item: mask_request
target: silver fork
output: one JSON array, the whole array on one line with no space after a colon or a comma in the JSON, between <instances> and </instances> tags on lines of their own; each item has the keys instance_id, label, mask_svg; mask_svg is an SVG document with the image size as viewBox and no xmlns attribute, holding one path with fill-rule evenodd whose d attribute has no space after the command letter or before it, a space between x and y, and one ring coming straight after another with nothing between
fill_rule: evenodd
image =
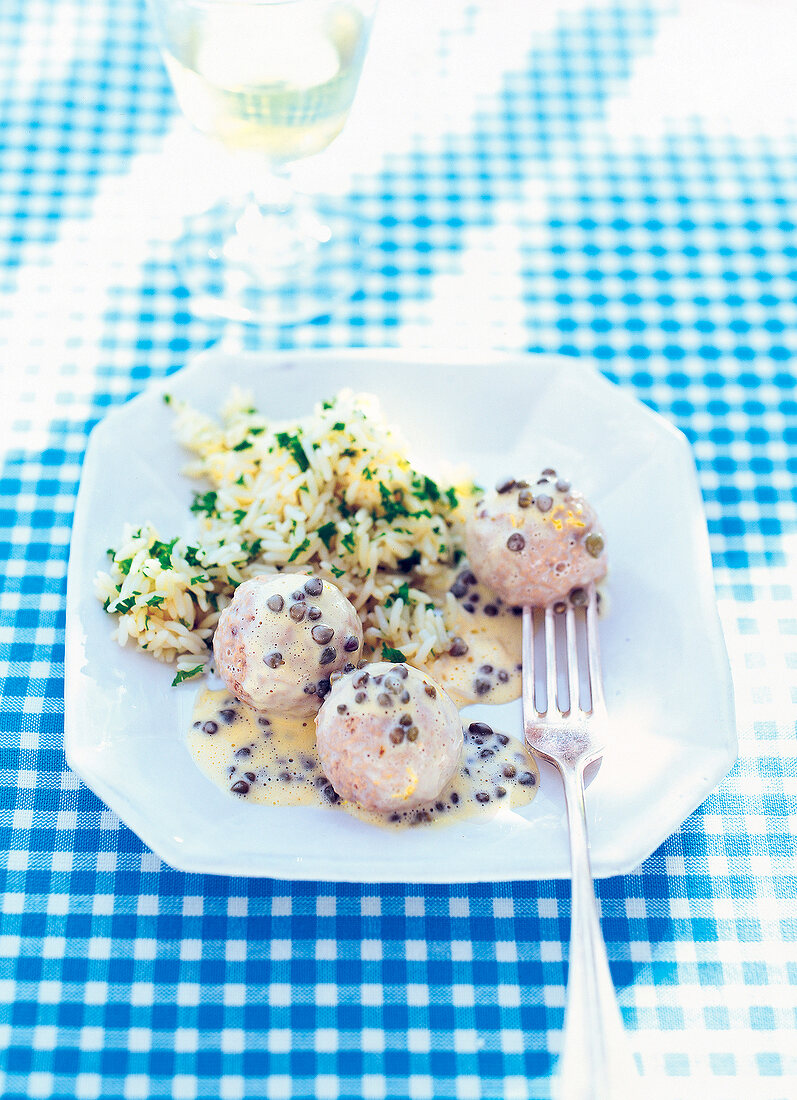
<instances>
[{"instance_id":1,"label":"silver fork","mask_svg":"<svg viewBox=\"0 0 797 1100\"><path fill-rule=\"evenodd\" d=\"M592 585L584 590L588 597L585 609L587 667L579 669L576 612L568 601L565 612L556 613L551 606L544 610L545 675L536 677L533 608L524 607L522 628L524 729L527 745L558 768L563 782L568 819L572 886L570 949L563 1047L559 1062L558 1100L625 1100L636 1095L640 1079L621 1018L598 917L590 861L584 794L584 768L604 755L607 723L600 665L596 593ZM560 613L564 619L564 644L566 672L557 665L556 620Z\"/></svg>"}]
</instances>

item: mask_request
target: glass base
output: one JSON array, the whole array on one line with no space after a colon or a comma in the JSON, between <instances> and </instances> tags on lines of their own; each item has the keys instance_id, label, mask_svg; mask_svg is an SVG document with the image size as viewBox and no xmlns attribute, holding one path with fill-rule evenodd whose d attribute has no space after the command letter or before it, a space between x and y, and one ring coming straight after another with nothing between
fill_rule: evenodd
<instances>
[{"instance_id":1,"label":"glass base","mask_svg":"<svg viewBox=\"0 0 797 1100\"><path fill-rule=\"evenodd\" d=\"M290 202L263 206L252 199L238 206L225 202L186 219L184 234L176 242L175 264L182 282L189 293L191 307L196 313L247 323L284 327L329 316L336 302L349 298L358 290L359 247L360 236L352 222L350 209L345 212L326 199L315 204L305 197L293 195Z\"/></svg>"}]
</instances>

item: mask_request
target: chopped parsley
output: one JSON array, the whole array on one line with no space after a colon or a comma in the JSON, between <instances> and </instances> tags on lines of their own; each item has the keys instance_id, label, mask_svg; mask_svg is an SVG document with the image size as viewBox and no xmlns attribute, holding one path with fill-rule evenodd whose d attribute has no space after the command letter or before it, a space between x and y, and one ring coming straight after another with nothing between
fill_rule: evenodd
<instances>
[{"instance_id":1,"label":"chopped parsley","mask_svg":"<svg viewBox=\"0 0 797 1100\"><path fill-rule=\"evenodd\" d=\"M337 431L343 431L346 426L344 422L338 421L332 426L332 430Z\"/></svg>"},{"instance_id":2,"label":"chopped parsley","mask_svg":"<svg viewBox=\"0 0 797 1100\"><path fill-rule=\"evenodd\" d=\"M151 597L146 601L146 607L160 607L166 597L162 595L155 595Z\"/></svg>"},{"instance_id":3,"label":"chopped parsley","mask_svg":"<svg viewBox=\"0 0 797 1100\"><path fill-rule=\"evenodd\" d=\"M236 509L233 513L233 521L236 525L240 525L245 517L247 513L247 509Z\"/></svg>"},{"instance_id":4,"label":"chopped parsley","mask_svg":"<svg viewBox=\"0 0 797 1100\"><path fill-rule=\"evenodd\" d=\"M276 438L280 447L289 451L297 464L301 472L307 471L310 464L303 447L297 435L291 435L288 433L283 432L277 434Z\"/></svg>"},{"instance_id":5,"label":"chopped parsley","mask_svg":"<svg viewBox=\"0 0 797 1100\"><path fill-rule=\"evenodd\" d=\"M334 565L330 565L331 571L336 578L339 578L345 575L345 570L339 568Z\"/></svg>"},{"instance_id":6,"label":"chopped parsley","mask_svg":"<svg viewBox=\"0 0 797 1100\"><path fill-rule=\"evenodd\" d=\"M251 544L244 540L241 545L242 550L247 556L249 560L252 560L258 556L260 552L262 544L262 540L258 538L254 540Z\"/></svg>"},{"instance_id":7,"label":"chopped parsley","mask_svg":"<svg viewBox=\"0 0 797 1100\"><path fill-rule=\"evenodd\" d=\"M180 671L177 673L172 682L171 686L176 686L189 679L203 672L204 670L204 665L198 665L191 669Z\"/></svg>"},{"instance_id":8,"label":"chopped parsley","mask_svg":"<svg viewBox=\"0 0 797 1100\"><path fill-rule=\"evenodd\" d=\"M403 600L404 604L409 603L409 585L406 581L401 584L397 590L385 599L385 607L390 607L399 598Z\"/></svg>"},{"instance_id":9,"label":"chopped parsley","mask_svg":"<svg viewBox=\"0 0 797 1100\"><path fill-rule=\"evenodd\" d=\"M305 538L292 552L288 559L288 563L294 561L302 553L309 548L309 539Z\"/></svg>"},{"instance_id":10,"label":"chopped parsley","mask_svg":"<svg viewBox=\"0 0 797 1100\"><path fill-rule=\"evenodd\" d=\"M382 482L379 482L379 488L382 508L385 518L389 523L399 516L405 517L410 514L400 498L398 500L393 492Z\"/></svg>"},{"instance_id":11,"label":"chopped parsley","mask_svg":"<svg viewBox=\"0 0 797 1100\"><path fill-rule=\"evenodd\" d=\"M113 610L115 613L124 614L130 611L135 604L137 596L141 593L134 593L133 595L117 602Z\"/></svg>"},{"instance_id":12,"label":"chopped parsley","mask_svg":"<svg viewBox=\"0 0 797 1100\"><path fill-rule=\"evenodd\" d=\"M163 569L170 569L172 565L172 552L178 540L176 538L167 543L165 543L155 540L149 548L150 557L157 560Z\"/></svg>"},{"instance_id":13,"label":"chopped parsley","mask_svg":"<svg viewBox=\"0 0 797 1100\"><path fill-rule=\"evenodd\" d=\"M342 544L350 554L355 552L355 537L353 532L348 532L341 540Z\"/></svg>"},{"instance_id":14,"label":"chopped parsley","mask_svg":"<svg viewBox=\"0 0 797 1100\"><path fill-rule=\"evenodd\" d=\"M383 645L381 654L383 660L393 663L402 663L406 662L406 658L402 651Z\"/></svg>"},{"instance_id":15,"label":"chopped parsley","mask_svg":"<svg viewBox=\"0 0 797 1100\"><path fill-rule=\"evenodd\" d=\"M437 484L431 478L424 476L423 478L417 477L413 477L413 488L420 499L425 499L435 501L440 500L440 490Z\"/></svg>"},{"instance_id":16,"label":"chopped parsley","mask_svg":"<svg viewBox=\"0 0 797 1100\"><path fill-rule=\"evenodd\" d=\"M116 563L121 573L126 576L129 572L132 565L133 558L129 558L121 561L117 561Z\"/></svg>"},{"instance_id":17,"label":"chopped parsley","mask_svg":"<svg viewBox=\"0 0 797 1100\"><path fill-rule=\"evenodd\" d=\"M458 500L456 492L453 487L446 490L445 495L447 498L451 508L454 509L458 507Z\"/></svg>"},{"instance_id":18,"label":"chopped parsley","mask_svg":"<svg viewBox=\"0 0 797 1100\"><path fill-rule=\"evenodd\" d=\"M196 567L202 564L199 559L200 549L199 547L189 546L186 549L184 556L187 564L192 567Z\"/></svg>"},{"instance_id":19,"label":"chopped parsley","mask_svg":"<svg viewBox=\"0 0 797 1100\"><path fill-rule=\"evenodd\" d=\"M398 566L401 571L407 573L421 563L421 555L418 550L414 550L409 556L398 561Z\"/></svg>"},{"instance_id":20,"label":"chopped parsley","mask_svg":"<svg viewBox=\"0 0 797 1100\"><path fill-rule=\"evenodd\" d=\"M209 491L203 494L195 493L193 502L190 508L191 512L197 514L203 513L210 517L218 517L219 513L217 509L217 497L218 495L216 491Z\"/></svg>"},{"instance_id":21,"label":"chopped parsley","mask_svg":"<svg viewBox=\"0 0 797 1100\"><path fill-rule=\"evenodd\" d=\"M328 551L330 548L332 539L334 538L337 532L337 525L333 522L328 522L317 529L317 535L324 543Z\"/></svg>"},{"instance_id":22,"label":"chopped parsley","mask_svg":"<svg viewBox=\"0 0 797 1100\"><path fill-rule=\"evenodd\" d=\"M203 584L208 583L209 579L207 575L200 574L194 576L190 578L189 584Z\"/></svg>"},{"instance_id":23,"label":"chopped parsley","mask_svg":"<svg viewBox=\"0 0 797 1100\"><path fill-rule=\"evenodd\" d=\"M233 451L237 452L241 452L248 449L252 449L252 443L249 439L244 439L233 447Z\"/></svg>"}]
</instances>

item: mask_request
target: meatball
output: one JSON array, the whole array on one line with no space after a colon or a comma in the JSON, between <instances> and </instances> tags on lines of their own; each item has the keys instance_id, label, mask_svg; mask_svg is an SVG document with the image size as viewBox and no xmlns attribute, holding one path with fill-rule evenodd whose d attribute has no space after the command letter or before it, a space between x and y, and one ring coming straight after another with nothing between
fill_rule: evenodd
<instances>
[{"instance_id":1,"label":"meatball","mask_svg":"<svg viewBox=\"0 0 797 1100\"><path fill-rule=\"evenodd\" d=\"M465 540L468 559L473 572L508 604L519 606L545 606L566 596L574 587L583 586L604 576L607 568L604 540L597 515L582 495L571 488L569 481L557 477L556 471L547 468L535 483L506 479L477 504L466 525Z\"/></svg>"},{"instance_id":2,"label":"meatball","mask_svg":"<svg viewBox=\"0 0 797 1100\"><path fill-rule=\"evenodd\" d=\"M355 609L334 585L317 577L292 574L276 574L256 577L241 584L236 590L232 602L221 614L214 638L214 653L218 672L234 695L258 711L274 711L301 716L314 714L328 690L330 674L354 668L360 656L363 636L361 622Z\"/></svg>"},{"instance_id":3,"label":"meatball","mask_svg":"<svg viewBox=\"0 0 797 1100\"><path fill-rule=\"evenodd\" d=\"M408 810L435 799L455 772L464 740L458 709L446 692L421 671L406 665L378 662L338 678L316 717L318 751L323 770L340 796L369 810L385 813Z\"/></svg>"}]
</instances>

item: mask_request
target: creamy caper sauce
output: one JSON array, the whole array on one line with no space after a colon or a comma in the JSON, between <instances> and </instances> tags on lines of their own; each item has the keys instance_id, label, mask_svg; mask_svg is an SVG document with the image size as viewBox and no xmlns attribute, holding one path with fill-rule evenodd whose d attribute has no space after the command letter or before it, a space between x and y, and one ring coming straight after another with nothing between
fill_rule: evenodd
<instances>
[{"instance_id":1,"label":"creamy caper sauce","mask_svg":"<svg viewBox=\"0 0 797 1100\"><path fill-rule=\"evenodd\" d=\"M539 787L539 772L536 763L521 742L482 723L471 723L464 731L462 758L453 779L433 802L409 811L386 816L365 812L352 803L341 801L321 769L315 745L315 725L313 719L259 714L224 691L203 690L197 697L187 743L200 770L220 788L248 802L270 805L311 805L344 809L371 823L405 826L449 821L467 816L496 814L501 808L517 808L530 802Z\"/></svg>"},{"instance_id":2,"label":"creamy caper sauce","mask_svg":"<svg viewBox=\"0 0 797 1100\"><path fill-rule=\"evenodd\" d=\"M314 720L277 713L260 714L225 691L204 690L197 699L187 743L199 767L217 786L248 802L272 805L310 805L343 808L366 821L396 826L449 821L477 814L488 815L529 804L539 787L539 769L522 742L483 723L472 723L464 729L461 762L451 781L431 804L387 816L365 811L353 803L343 803L321 769L316 748ZM506 605L466 567L451 572L448 589L457 604L449 652L438 655L430 664L431 675L461 707L475 702L497 704L518 699L521 689L521 611Z\"/></svg>"},{"instance_id":3,"label":"creamy caper sauce","mask_svg":"<svg viewBox=\"0 0 797 1100\"><path fill-rule=\"evenodd\" d=\"M451 696L460 707L475 702L495 704L511 701L519 697L521 692L521 611L508 606L477 580L468 568L452 573L449 591L454 597L457 607L455 624L451 628L454 635L449 652L438 656L431 664L430 674Z\"/></svg>"}]
</instances>

